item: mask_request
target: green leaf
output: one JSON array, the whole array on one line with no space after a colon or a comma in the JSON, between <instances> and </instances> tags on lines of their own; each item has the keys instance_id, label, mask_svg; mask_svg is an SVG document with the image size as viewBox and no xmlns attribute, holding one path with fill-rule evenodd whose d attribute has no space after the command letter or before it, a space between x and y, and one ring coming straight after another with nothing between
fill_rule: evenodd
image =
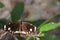
<instances>
[{"instance_id":1,"label":"green leaf","mask_svg":"<svg viewBox=\"0 0 60 40\"><path fill-rule=\"evenodd\" d=\"M0 19L0 28L2 28L5 24L9 23L9 21L5 19Z\"/></svg>"},{"instance_id":2,"label":"green leaf","mask_svg":"<svg viewBox=\"0 0 60 40\"><path fill-rule=\"evenodd\" d=\"M58 37L58 35L46 34L45 35L43 38L45 40L60 40L60 34Z\"/></svg>"},{"instance_id":3,"label":"green leaf","mask_svg":"<svg viewBox=\"0 0 60 40\"><path fill-rule=\"evenodd\" d=\"M37 37L34 39L39 40L41 39Z\"/></svg>"},{"instance_id":4,"label":"green leaf","mask_svg":"<svg viewBox=\"0 0 60 40\"><path fill-rule=\"evenodd\" d=\"M0 2L0 8L3 8L4 6L4 4Z\"/></svg>"},{"instance_id":5,"label":"green leaf","mask_svg":"<svg viewBox=\"0 0 60 40\"><path fill-rule=\"evenodd\" d=\"M21 17L22 13L23 15L24 7L24 3L22 2L19 3L18 2L12 11L11 14L11 20L14 21L18 21Z\"/></svg>"},{"instance_id":6,"label":"green leaf","mask_svg":"<svg viewBox=\"0 0 60 40\"><path fill-rule=\"evenodd\" d=\"M39 37L42 37L46 34L43 33L39 35L41 36Z\"/></svg>"},{"instance_id":7,"label":"green leaf","mask_svg":"<svg viewBox=\"0 0 60 40\"><path fill-rule=\"evenodd\" d=\"M18 40L24 40L25 38L18 36L18 38L17 36Z\"/></svg>"},{"instance_id":8,"label":"green leaf","mask_svg":"<svg viewBox=\"0 0 60 40\"><path fill-rule=\"evenodd\" d=\"M59 25L60 27L60 23L54 23L52 22L47 24L40 26L42 27L38 26L41 28L38 29L42 32L51 30L57 28Z\"/></svg>"},{"instance_id":9,"label":"green leaf","mask_svg":"<svg viewBox=\"0 0 60 40\"><path fill-rule=\"evenodd\" d=\"M30 40L32 36L28 36L26 39L26 40Z\"/></svg>"},{"instance_id":10,"label":"green leaf","mask_svg":"<svg viewBox=\"0 0 60 40\"><path fill-rule=\"evenodd\" d=\"M46 20L41 20L37 21L26 21L36 26L37 27Z\"/></svg>"},{"instance_id":11,"label":"green leaf","mask_svg":"<svg viewBox=\"0 0 60 40\"><path fill-rule=\"evenodd\" d=\"M41 26L47 23L54 18L59 15L60 15L60 13L58 14L56 14L52 16L45 21L39 26Z\"/></svg>"}]
</instances>

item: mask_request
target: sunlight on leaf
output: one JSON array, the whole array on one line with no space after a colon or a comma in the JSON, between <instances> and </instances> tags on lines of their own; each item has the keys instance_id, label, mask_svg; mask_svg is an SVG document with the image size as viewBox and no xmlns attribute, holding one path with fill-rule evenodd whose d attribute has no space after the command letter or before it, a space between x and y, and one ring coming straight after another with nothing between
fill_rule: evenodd
<instances>
[{"instance_id":1,"label":"sunlight on leaf","mask_svg":"<svg viewBox=\"0 0 60 40\"><path fill-rule=\"evenodd\" d=\"M44 33L43 33L39 35L41 36L40 37L44 36Z\"/></svg>"},{"instance_id":2,"label":"sunlight on leaf","mask_svg":"<svg viewBox=\"0 0 60 40\"><path fill-rule=\"evenodd\" d=\"M36 37L36 40L40 40L40 38Z\"/></svg>"},{"instance_id":3,"label":"sunlight on leaf","mask_svg":"<svg viewBox=\"0 0 60 40\"><path fill-rule=\"evenodd\" d=\"M51 30L56 28L60 26L60 23L55 23L51 22L51 23L46 24L40 27L39 25L40 28L38 29L42 32Z\"/></svg>"}]
</instances>

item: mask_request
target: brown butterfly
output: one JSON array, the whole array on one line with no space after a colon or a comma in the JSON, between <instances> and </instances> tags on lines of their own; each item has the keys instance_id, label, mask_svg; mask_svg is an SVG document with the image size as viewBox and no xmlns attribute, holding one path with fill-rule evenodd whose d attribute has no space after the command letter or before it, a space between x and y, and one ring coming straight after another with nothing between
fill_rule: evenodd
<instances>
[{"instance_id":1,"label":"brown butterfly","mask_svg":"<svg viewBox=\"0 0 60 40\"><path fill-rule=\"evenodd\" d=\"M3 26L5 27L3 28L4 30L9 32L17 36L20 36L25 37L33 34L33 35L37 36L36 35L38 36L40 33L38 29L36 28L37 27L27 22L12 22Z\"/></svg>"}]
</instances>

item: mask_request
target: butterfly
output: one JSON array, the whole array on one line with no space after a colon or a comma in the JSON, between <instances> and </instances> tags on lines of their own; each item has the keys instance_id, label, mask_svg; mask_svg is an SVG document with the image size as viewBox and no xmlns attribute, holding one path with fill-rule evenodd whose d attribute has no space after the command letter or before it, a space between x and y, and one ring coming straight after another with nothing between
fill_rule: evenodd
<instances>
[{"instance_id":1,"label":"butterfly","mask_svg":"<svg viewBox=\"0 0 60 40\"><path fill-rule=\"evenodd\" d=\"M35 35L39 35L40 32L39 31L36 26L30 23L26 22L12 22L10 23L9 23L5 25L4 26L3 30L6 31L7 31L16 36L26 37L32 34Z\"/></svg>"}]
</instances>

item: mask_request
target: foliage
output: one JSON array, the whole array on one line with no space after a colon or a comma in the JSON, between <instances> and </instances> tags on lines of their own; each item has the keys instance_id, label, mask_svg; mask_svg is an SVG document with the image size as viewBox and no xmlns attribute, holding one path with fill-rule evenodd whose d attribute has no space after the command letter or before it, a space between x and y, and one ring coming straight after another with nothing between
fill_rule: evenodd
<instances>
[{"instance_id":1,"label":"foliage","mask_svg":"<svg viewBox=\"0 0 60 40\"><path fill-rule=\"evenodd\" d=\"M42 27L38 26L40 27L40 31L43 32L44 31L48 31L56 28L60 26L60 23L56 23L50 22L52 23L47 23L47 24L40 26Z\"/></svg>"},{"instance_id":2,"label":"foliage","mask_svg":"<svg viewBox=\"0 0 60 40\"><path fill-rule=\"evenodd\" d=\"M40 40L40 38L36 37L35 40Z\"/></svg>"},{"instance_id":3,"label":"foliage","mask_svg":"<svg viewBox=\"0 0 60 40\"><path fill-rule=\"evenodd\" d=\"M18 3L17 3L11 13L11 19L12 21L16 21L20 19L22 14L23 14L24 8L24 3L22 2Z\"/></svg>"},{"instance_id":4,"label":"foliage","mask_svg":"<svg viewBox=\"0 0 60 40\"><path fill-rule=\"evenodd\" d=\"M60 40L60 34L59 36L57 35L47 34L46 33L43 37L44 40Z\"/></svg>"},{"instance_id":5,"label":"foliage","mask_svg":"<svg viewBox=\"0 0 60 40\"><path fill-rule=\"evenodd\" d=\"M22 37L18 37L17 36L18 40L24 40L24 38Z\"/></svg>"},{"instance_id":6,"label":"foliage","mask_svg":"<svg viewBox=\"0 0 60 40\"><path fill-rule=\"evenodd\" d=\"M5 19L0 19L0 28L2 28L5 24L9 23L9 21Z\"/></svg>"},{"instance_id":7,"label":"foliage","mask_svg":"<svg viewBox=\"0 0 60 40\"><path fill-rule=\"evenodd\" d=\"M0 8L3 8L4 6L4 5L1 1L0 3Z\"/></svg>"},{"instance_id":8,"label":"foliage","mask_svg":"<svg viewBox=\"0 0 60 40\"><path fill-rule=\"evenodd\" d=\"M42 24L45 20L41 20L37 21L25 21L28 22L36 26L37 27Z\"/></svg>"},{"instance_id":9,"label":"foliage","mask_svg":"<svg viewBox=\"0 0 60 40\"><path fill-rule=\"evenodd\" d=\"M26 38L26 40L30 40L32 36L30 36Z\"/></svg>"}]
</instances>

